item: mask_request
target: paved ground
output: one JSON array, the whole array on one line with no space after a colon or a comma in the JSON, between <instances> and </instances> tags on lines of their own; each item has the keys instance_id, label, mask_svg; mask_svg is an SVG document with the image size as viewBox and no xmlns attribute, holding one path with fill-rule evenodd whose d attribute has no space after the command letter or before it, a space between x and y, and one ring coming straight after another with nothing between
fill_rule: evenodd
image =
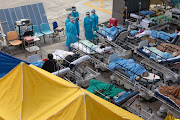
<instances>
[{"instance_id":1,"label":"paved ground","mask_svg":"<svg viewBox=\"0 0 180 120\"><path fill-rule=\"evenodd\" d=\"M84 40L83 25L83 19L85 16L85 12L94 9L96 9L99 17L99 23L103 23L107 21L111 18L112 4L112 0L64 0L16 0L9 0L3 1L5 0L0 0L1 4L0 3L0 8L6 8L15 7L23 5L32 4L40 2L43 2L49 22L49 23L51 27L51 23L55 20L58 21L59 26L64 26L64 22L66 18L66 14L71 11L69 11L72 6L75 5L80 15L80 27L81 31L80 38ZM51 53L55 51L56 49L60 49L67 50L66 46L65 48L65 42L66 38L65 36L64 38L62 33L60 34L61 38L62 39L56 39L55 41L50 38L46 37L46 39L47 43L45 45L42 38L41 39L41 47L43 51L42 52L42 58L46 58L47 54L47 53ZM144 109L148 110L150 106L153 110L154 115L155 114L162 103L158 101L155 102L151 104L145 101L140 103L142 104ZM14 56L23 60L28 61L28 59L25 55L25 53L21 50L17 50L16 48L11 48L11 52ZM110 83L109 75L111 75L111 73L107 73L105 72L96 78L99 80L108 83ZM163 119L156 116L155 116L156 117L152 120L160 120ZM120 85L119 88L123 88ZM139 101L137 101L137 104L139 104ZM27 54L30 55L32 54Z\"/></svg>"}]
</instances>

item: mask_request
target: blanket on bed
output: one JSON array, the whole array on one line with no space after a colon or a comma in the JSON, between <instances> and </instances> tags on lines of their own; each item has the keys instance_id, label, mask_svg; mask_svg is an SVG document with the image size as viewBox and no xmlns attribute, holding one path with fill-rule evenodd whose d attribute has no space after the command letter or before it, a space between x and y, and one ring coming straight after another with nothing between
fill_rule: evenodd
<instances>
[{"instance_id":1,"label":"blanket on bed","mask_svg":"<svg viewBox=\"0 0 180 120\"><path fill-rule=\"evenodd\" d=\"M179 106L180 106L180 85L179 87L169 86L160 86L162 87L158 87L160 88L158 89L161 94L163 94L163 95L168 97L173 101Z\"/></svg>"},{"instance_id":2,"label":"blanket on bed","mask_svg":"<svg viewBox=\"0 0 180 120\"><path fill-rule=\"evenodd\" d=\"M152 30L151 36L154 38L159 38L166 41L170 40L176 37L177 35L177 33L172 33L172 34L161 31Z\"/></svg>"},{"instance_id":3,"label":"blanket on bed","mask_svg":"<svg viewBox=\"0 0 180 120\"><path fill-rule=\"evenodd\" d=\"M153 11L140 11L140 15L141 14L144 16L149 15L153 15L157 13Z\"/></svg>"},{"instance_id":4,"label":"blanket on bed","mask_svg":"<svg viewBox=\"0 0 180 120\"><path fill-rule=\"evenodd\" d=\"M173 54L175 51L179 56L180 54L180 46L171 44L169 43L163 43L159 45L158 44L157 49L163 52L167 52Z\"/></svg>"},{"instance_id":5,"label":"blanket on bed","mask_svg":"<svg viewBox=\"0 0 180 120\"><path fill-rule=\"evenodd\" d=\"M102 34L108 37L110 37L111 40L114 40L118 33L122 31L121 30L125 29L124 28L120 26L115 26L117 27L114 26L110 28L108 28L104 26L103 27Z\"/></svg>"},{"instance_id":6,"label":"blanket on bed","mask_svg":"<svg viewBox=\"0 0 180 120\"><path fill-rule=\"evenodd\" d=\"M124 91L124 90L116 88L115 85L111 84L104 83L96 80L94 78L92 81L91 79L90 85L87 89L87 91L91 92L91 93L95 94L104 99L106 99L103 95L107 96L108 97L112 98L117 95L119 94L117 93L120 93ZM98 90L102 92L101 93L104 95L96 94L96 93L94 90Z\"/></svg>"},{"instance_id":7,"label":"blanket on bed","mask_svg":"<svg viewBox=\"0 0 180 120\"><path fill-rule=\"evenodd\" d=\"M131 83L132 81L134 84L135 77L136 77L145 72L147 72L147 71L144 67L137 63L132 59L116 58L118 59L116 59L109 64L109 68L110 70L114 70L115 68L119 68L125 70L125 72L129 74L130 76Z\"/></svg>"},{"instance_id":8,"label":"blanket on bed","mask_svg":"<svg viewBox=\"0 0 180 120\"><path fill-rule=\"evenodd\" d=\"M81 43L92 50L94 50L100 46L96 45L88 40L80 40L79 43Z\"/></svg>"},{"instance_id":9,"label":"blanket on bed","mask_svg":"<svg viewBox=\"0 0 180 120\"><path fill-rule=\"evenodd\" d=\"M168 21L172 21L174 19L172 18L164 15L160 15L160 16L150 18L149 20L152 21L156 21L157 24L162 24L163 23ZM162 23L161 23L161 22L162 22Z\"/></svg>"},{"instance_id":10,"label":"blanket on bed","mask_svg":"<svg viewBox=\"0 0 180 120\"><path fill-rule=\"evenodd\" d=\"M165 58L165 60L170 58L174 58L171 53L163 52L154 47L148 47L144 46L143 48L146 50L149 50L153 52L150 52L150 58L156 60L164 60Z\"/></svg>"}]
</instances>

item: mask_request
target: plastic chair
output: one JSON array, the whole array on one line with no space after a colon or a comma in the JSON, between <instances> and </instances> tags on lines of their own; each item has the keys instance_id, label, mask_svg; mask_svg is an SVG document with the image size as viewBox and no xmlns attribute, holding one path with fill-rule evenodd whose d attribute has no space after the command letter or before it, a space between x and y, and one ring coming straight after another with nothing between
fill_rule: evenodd
<instances>
[{"instance_id":1,"label":"plastic chair","mask_svg":"<svg viewBox=\"0 0 180 120\"><path fill-rule=\"evenodd\" d=\"M18 35L16 31L11 31L7 33L7 40L9 43L10 44L14 46L18 46L18 45L22 44L22 41L18 40Z\"/></svg>"},{"instance_id":2,"label":"plastic chair","mask_svg":"<svg viewBox=\"0 0 180 120\"><path fill-rule=\"evenodd\" d=\"M54 35L58 35L59 36L59 40L60 38L59 32L62 32L62 30L64 35L64 28L62 27L58 27L58 25L56 21L55 21L51 24L53 24Z\"/></svg>"},{"instance_id":3,"label":"plastic chair","mask_svg":"<svg viewBox=\"0 0 180 120\"><path fill-rule=\"evenodd\" d=\"M55 21L51 24L53 24L53 30L59 32L60 32L64 30L64 28L59 28L57 22Z\"/></svg>"},{"instance_id":4,"label":"plastic chair","mask_svg":"<svg viewBox=\"0 0 180 120\"><path fill-rule=\"evenodd\" d=\"M46 35L54 34L52 33L54 32L50 30L48 23L42 23L40 26L41 32Z\"/></svg>"},{"instance_id":5,"label":"plastic chair","mask_svg":"<svg viewBox=\"0 0 180 120\"><path fill-rule=\"evenodd\" d=\"M31 30L33 26L33 33L35 36L37 32L37 37L41 37L45 34L42 34L39 30L38 26L36 25L30 26Z\"/></svg>"}]
</instances>

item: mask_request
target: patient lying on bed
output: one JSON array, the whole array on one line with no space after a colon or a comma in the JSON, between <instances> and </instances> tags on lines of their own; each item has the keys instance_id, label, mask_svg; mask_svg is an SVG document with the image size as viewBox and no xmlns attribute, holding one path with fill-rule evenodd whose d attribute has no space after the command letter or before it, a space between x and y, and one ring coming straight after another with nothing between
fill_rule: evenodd
<instances>
[{"instance_id":1,"label":"patient lying on bed","mask_svg":"<svg viewBox=\"0 0 180 120\"><path fill-rule=\"evenodd\" d=\"M109 51L113 48L109 46L104 45L106 44L101 44L95 45L95 44L88 40L80 40L80 41L73 44L76 49L79 49L86 53L91 54L97 53L96 52L101 54L102 53Z\"/></svg>"},{"instance_id":2,"label":"patient lying on bed","mask_svg":"<svg viewBox=\"0 0 180 120\"><path fill-rule=\"evenodd\" d=\"M149 75L148 71L142 66L134 61L133 59L126 59L122 58L118 58L116 59L109 64L109 69L111 70L118 69L122 69L127 73L130 75L131 82L135 82L134 81L137 76L148 77Z\"/></svg>"},{"instance_id":3,"label":"patient lying on bed","mask_svg":"<svg viewBox=\"0 0 180 120\"><path fill-rule=\"evenodd\" d=\"M167 52L163 52L154 47L148 47L144 46L143 49L144 47L143 51L149 54L151 59L158 60L164 60L172 58L174 58L174 57L176 53L175 52L173 57L173 54Z\"/></svg>"},{"instance_id":4,"label":"patient lying on bed","mask_svg":"<svg viewBox=\"0 0 180 120\"><path fill-rule=\"evenodd\" d=\"M137 38L138 38L149 35L150 37L154 39L157 38L164 40L168 42L172 42L170 41L173 40L175 37L176 39L177 33L172 33L172 34L161 31L151 30L145 30L145 31L135 36Z\"/></svg>"},{"instance_id":5,"label":"patient lying on bed","mask_svg":"<svg viewBox=\"0 0 180 120\"><path fill-rule=\"evenodd\" d=\"M162 86L160 87L154 91L157 92L161 95L162 95L163 98L168 101L170 100L173 102L169 102L175 104L176 106L180 108L180 85L179 87L169 86Z\"/></svg>"}]
</instances>

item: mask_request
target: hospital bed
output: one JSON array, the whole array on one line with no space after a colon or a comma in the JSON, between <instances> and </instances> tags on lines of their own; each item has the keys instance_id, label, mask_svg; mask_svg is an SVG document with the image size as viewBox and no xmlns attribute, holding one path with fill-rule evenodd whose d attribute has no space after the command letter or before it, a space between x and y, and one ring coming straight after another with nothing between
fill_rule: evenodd
<instances>
[{"instance_id":1,"label":"hospital bed","mask_svg":"<svg viewBox=\"0 0 180 120\"><path fill-rule=\"evenodd\" d=\"M140 44L139 48L135 51L135 53L143 57L144 59L144 63L149 64L151 64L152 67L155 66L157 70L161 70L162 74L163 72L164 77L164 81L169 81L171 80L172 82L176 82L178 81L180 76L178 75L179 69L178 64L180 63L180 59L179 55L176 57L167 59L161 56L160 56L148 49L148 47L151 47L147 42L145 43ZM156 55L162 59L157 60L155 58L154 60L150 58L150 54L152 53ZM144 50L144 46L146 46L145 48ZM176 70L175 68L176 66Z\"/></svg>"},{"instance_id":2,"label":"hospital bed","mask_svg":"<svg viewBox=\"0 0 180 120\"><path fill-rule=\"evenodd\" d=\"M139 110L141 108L141 104L139 103L137 107L135 107L136 102L139 98L139 92L137 91L126 91L122 89L116 88L115 85L111 84L109 84L95 80L94 78L93 81L92 79L88 88L87 87L87 91L88 91L114 104L124 109L129 111L130 112L139 116L144 119L147 119L152 117L152 111L147 111L143 109Z\"/></svg>"},{"instance_id":3,"label":"hospital bed","mask_svg":"<svg viewBox=\"0 0 180 120\"><path fill-rule=\"evenodd\" d=\"M129 15L133 18L127 19L126 18L125 23L132 26L132 27L136 28L140 28L146 30L162 30L166 28L169 29L170 25L170 24L174 19L173 20L170 16L169 18L168 11L167 12L166 10L165 15L163 15L152 17L148 19L143 19L143 17L132 13L132 14Z\"/></svg>"},{"instance_id":4,"label":"hospital bed","mask_svg":"<svg viewBox=\"0 0 180 120\"><path fill-rule=\"evenodd\" d=\"M149 74L149 76L147 77L141 77L140 74L144 73L140 71L137 71L141 69L141 67L137 67L137 68L138 69L134 70L137 65L133 67L129 67L126 65L128 65L127 63L124 67L124 62L121 63L121 59L117 61L117 59L119 59L120 58L117 53L113 53L115 54L110 55L108 65L109 63L109 67L112 71L113 70L117 71L121 73L129 78L131 78L131 82L134 83L134 80L147 87L150 85L154 85L160 81L161 80L160 76L154 74L150 72L148 72ZM143 72L145 69L145 71L149 71L147 70L144 68L143 67ZM112 69L111 65L112 67L112 65L116 66ZM126 60L127 59L123 59L122 57L122 61ZM132 62L135 63L135 61Z\"/></svg>"},{"instance_id":5,"label":"hospital bed","mask_svg":"<svg viewBox=\"0 0 180 120\"><path fill-rule=\"evenodd\" d=\"M149 30L148 30L144 31L144 32L139 34L135 36L137 38L141 38L145 36L149 36L151 38L155 39L158 43L162 43L165 42L173 44L177 44L179 40L175 40L174 38L176 38L177 34L178 33L172 33L172 34L164 32L164 31Z\"/></svg>"},{"instance_id":6,"label":"hospital bed","mask_svg":"<svg viewBox=\"0 0 180 120\"><path fill-rule=\"evenodd\" d=\"M178 98L179 100L179 96L175 96L179 94L177 92L179 91L177 86L177 88L176 88L172 86L162 86L160 87L156 89L155 89L154 93L156 97L156 98L160 99L163 103L157 112L158 117L159 116L161 116L165 113L169 113L170 112L174 114L175 116L175 114L178 115L180 114L180 107L177 101L179 101ZM176 91L176 93L175 94L171 91ZM169 88L172 87L170 91L170 89L167 88ZM162 92L163 90L163 94Z\"/></svg>"},{"instance_id":7,"label":"hospital bed","mask_svg":"<svg viewBox=\"0 0 180 120\"><path fill-rule=\"evenodd\" d=\"M84 44L83 42L79 41L73 44L71 44L72 48L72 50L76 52L83 53L83 54L91 56L91 58L93 58L91 62L93 64L96 66L99 66L99 62L97 62L97 58L100 62L105 62L105 61L108 57L109 54L113 51L114 51L112 47L107 45L106 45L102 48L99 47L100 45L101 44L101 45L105 43L100 43L99 44L99 45L95 45L95 44L87 40L82 40L84 41L88 41L88 44ZM103 67L101 70L105 71L106 69ZM91 47L94 46L96 47Z\"/></svg>"}]
</instances>

